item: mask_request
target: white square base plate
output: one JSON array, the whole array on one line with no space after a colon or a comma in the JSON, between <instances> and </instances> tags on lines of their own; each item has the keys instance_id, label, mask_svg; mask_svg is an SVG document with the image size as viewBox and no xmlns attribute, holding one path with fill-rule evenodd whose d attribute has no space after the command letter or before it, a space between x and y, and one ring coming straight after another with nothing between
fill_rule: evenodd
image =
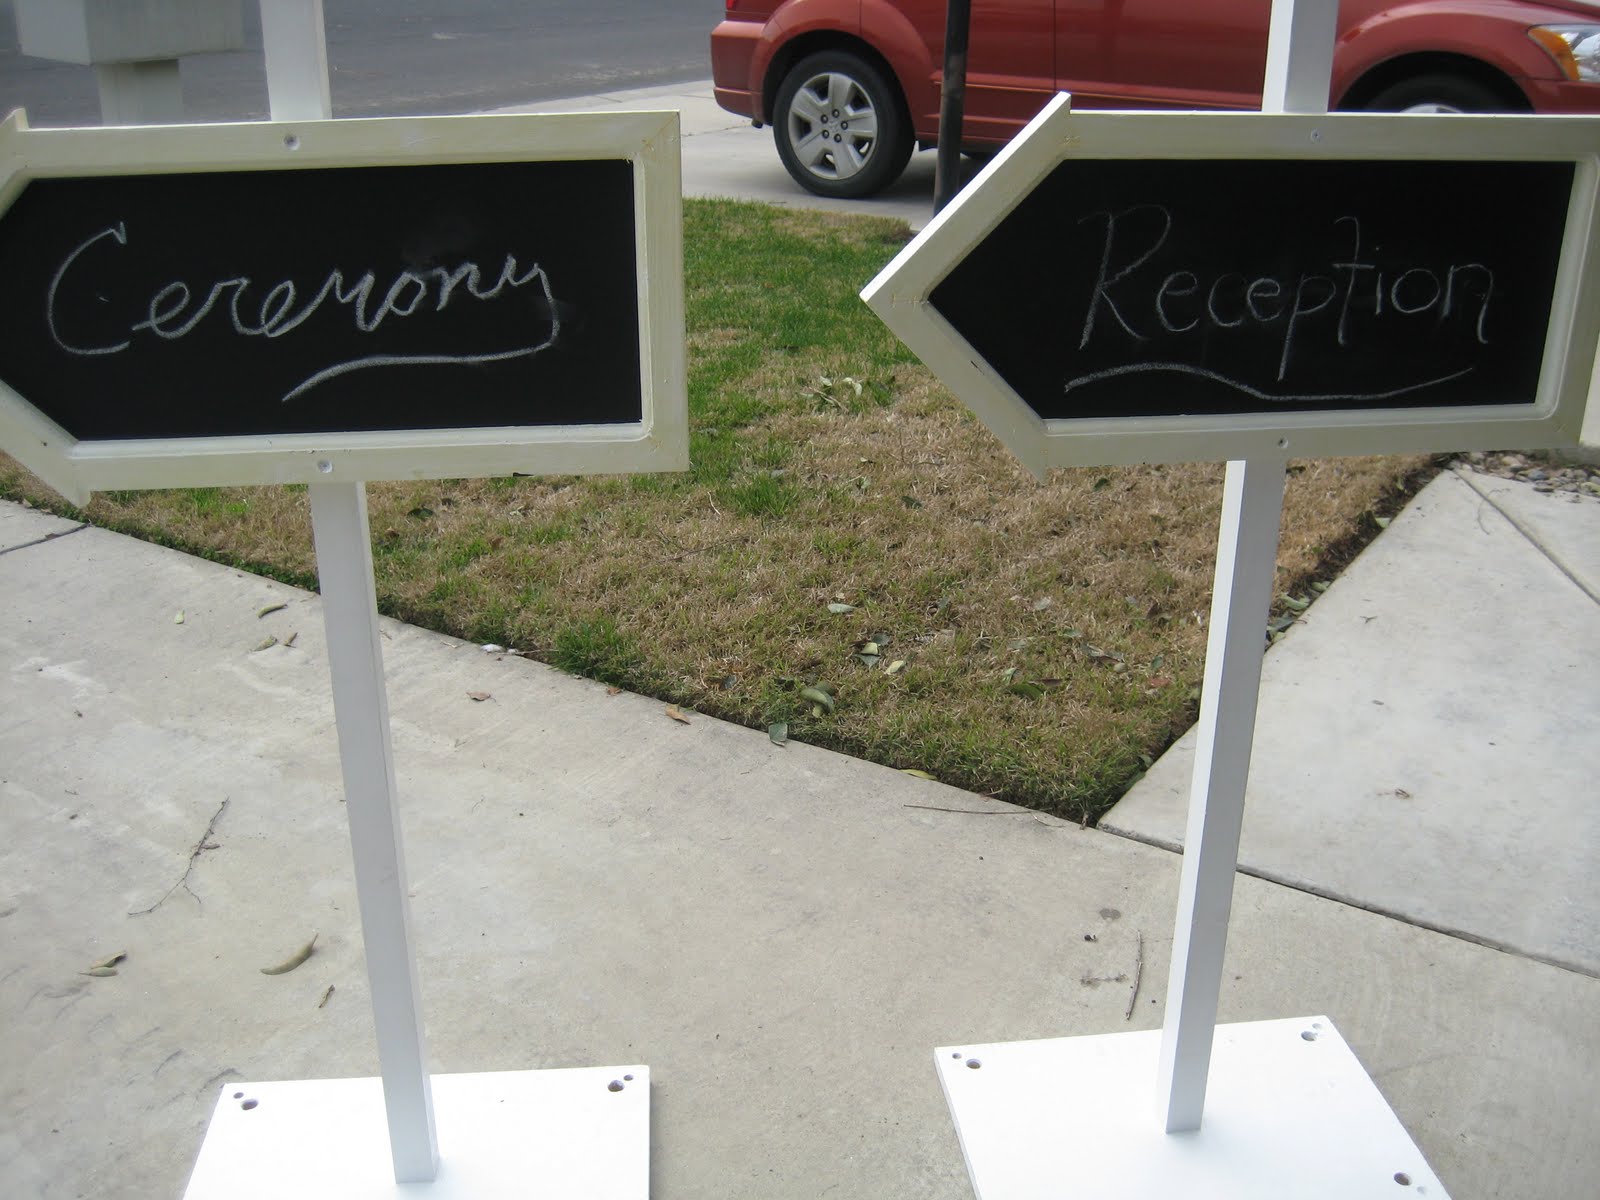
<instances>
[{"instance_id":1,"label":"white square base plate","mask_svg":"<svg viewBox=\"0 0 1600 1200\"><path fill-rule=\"evenodd\" d=\"M978 1200L1173 1200L1369 1200L1448 1200L1444 1189L1359 1062L1326 1016L1217 1026L1202 1129L1193 1133L1164 1133L1164 1095L1157 1096L1161 1031L940 1048L935 1060Z\"/></svg>"},{"instance_id":2,"label":"white square base plate","mask_svg":"<svg viewBox=\"0 0 1600 1200\"><path fill-rule=\"evenodd\" d=\"M185 1194L185 1200L484 1200L535 1195L550 1200L646 1200L649 1188L649 1074L644 1066L436 1075L431 1078L440 1167L433 1183L395 1183L380 1078L225 1084Z\"/></svg>"}]
</instances>

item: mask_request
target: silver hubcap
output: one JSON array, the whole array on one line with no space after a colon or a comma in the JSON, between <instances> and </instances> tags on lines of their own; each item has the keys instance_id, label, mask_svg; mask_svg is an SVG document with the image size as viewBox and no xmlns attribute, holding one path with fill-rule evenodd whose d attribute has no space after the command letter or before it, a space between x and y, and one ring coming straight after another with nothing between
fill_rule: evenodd
<instances>
[{"instance_id":1,"label":"silver hubcap","mask_svg":"<svg viewBox=\"0 0 1600 1200\"><path fill-rule=\"evenodd\" d=\"M807 80L795 93L786 116L788 140L799 162L812 174L825 180L847 180L867 166L878 136L878 116L865 90L849 75L826 71Z\"/></svg>"},{"instance_id":2,"label":"silver hubcap","mask_svg":"<svg viewBox=\"0 0 1600 1200\"><path fill-rule=\"evenodd\" d=\"M1406 107L1400 111L1404 113L1437 114L1447 114L1460 113L1465 111L1455 106L1438 102L1422 102Z\"/></svg>"}]
</instances>

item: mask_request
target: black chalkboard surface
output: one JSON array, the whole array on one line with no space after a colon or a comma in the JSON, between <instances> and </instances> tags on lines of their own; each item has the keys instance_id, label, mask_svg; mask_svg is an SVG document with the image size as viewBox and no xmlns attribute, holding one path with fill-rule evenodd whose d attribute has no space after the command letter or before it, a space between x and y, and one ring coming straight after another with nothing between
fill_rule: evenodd
<instances>
[{"instance_id":1,"label":"black chalkboard surface","mask_svg":"<svg viewBox=\"0 0 1600 1200\"><path fill-rule=\"evenodd\" d=\"M1575 170L1570 161L1073 160L1059 164L931 293L931 303L1039 416L1049 419L1534 404Z\"/></svg>"},{"instance_id":2,"label":"black chalkboard surface","mask_svg":"<svg viewBox=\"0 0 1600 1200\"><path fill-rule=\"evenodd\" d=\"M0 378L69 432L84 440L635 423L642 412L633 165L624 159L116 176L31 181L0 222Z\"/></svg>"}]
</instances>

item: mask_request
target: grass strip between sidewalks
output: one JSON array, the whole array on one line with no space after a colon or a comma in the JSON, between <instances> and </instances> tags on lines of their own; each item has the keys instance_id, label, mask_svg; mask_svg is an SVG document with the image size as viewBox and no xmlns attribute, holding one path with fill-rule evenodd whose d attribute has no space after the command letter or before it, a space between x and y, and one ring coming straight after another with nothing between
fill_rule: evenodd
<instances>
[{"instance_id":1,"label":"grass strip between sidewalks","mask_svg":"<svg viewBox=\"0 0 1600 1200\"><path fill-rule=\"evenodd\" d=\"M789 736L1076 819L1094 819L1196 716L1223 476L1218 464L1060 471L1038 485L879 323L856 293L908 238L903 223L697 199L684 205L692 470L682 475L494 479L369 484L379 605L386 614L480 643L499 643L579 674L757 728L786 722ZM0 457L0 494L307 586L315 582L307 500L300 487L171 490L101 494L80 514L8 459ZM1280 624L1293 618L1431 468L1428 458L1299 460L1291 465L1279 562Z\"/></svg>"}]
</instances>

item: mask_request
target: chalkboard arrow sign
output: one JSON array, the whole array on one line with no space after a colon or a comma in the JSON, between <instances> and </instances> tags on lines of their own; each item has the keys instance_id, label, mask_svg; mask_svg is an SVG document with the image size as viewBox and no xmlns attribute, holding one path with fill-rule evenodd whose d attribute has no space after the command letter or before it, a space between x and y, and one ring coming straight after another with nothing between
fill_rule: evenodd
<instances>
[{"instance_id":1,"label":"chalkboard arrow sign","mask_svg":"<svg viewBox=\"0 0 1600 1200\"><path fill-rule=\"evenodd\" d=\"M1215 114L1073 113L1062 95L863 291L863 298L1030 468L1151 461L1230 460L1283 452L1304 456L1576 444L1600 327L1594 263L1600 122L1590 118Z\"/></svg>"},{"instance_id":2,"label":"chalkboard arrow sign","mask_svg":"<svg viewBox=\"0 0 1600 1200\"><path fill-rule=\"evenodd\" d=\"M0 445L64 493L80 498L98 488L683 469L687 465L677 113L624 113L34 131L15 113L0 131Z\"/></svg>"}]
</instances>

